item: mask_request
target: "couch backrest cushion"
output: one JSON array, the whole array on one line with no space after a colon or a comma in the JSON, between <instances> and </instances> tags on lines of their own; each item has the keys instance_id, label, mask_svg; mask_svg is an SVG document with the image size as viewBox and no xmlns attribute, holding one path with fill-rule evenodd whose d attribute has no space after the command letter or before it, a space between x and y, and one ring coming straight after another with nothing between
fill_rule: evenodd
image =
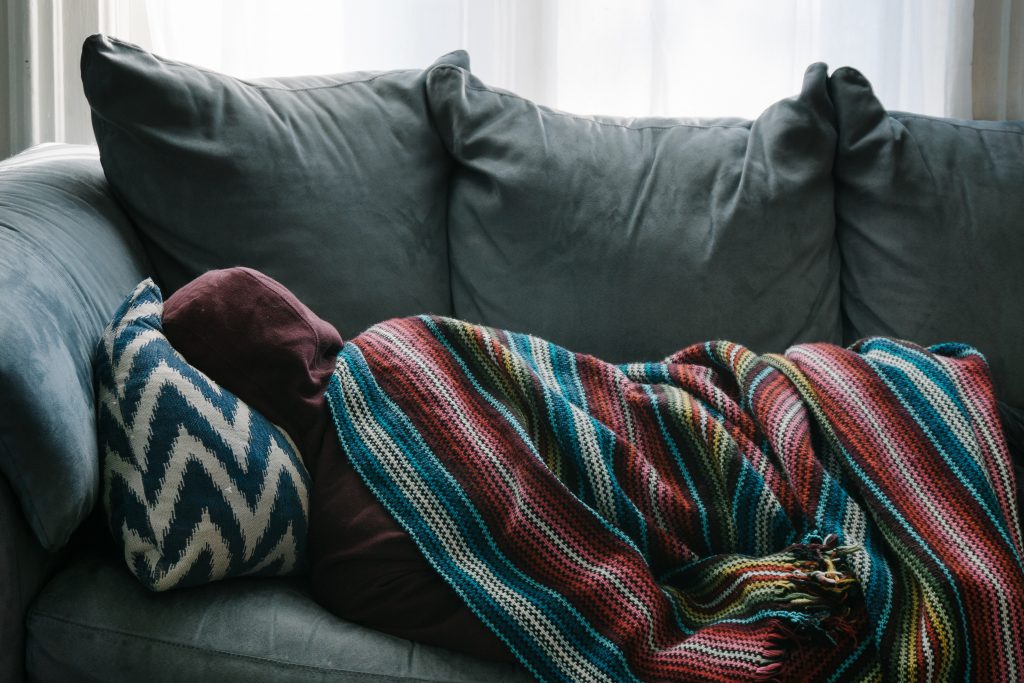
<instances>
[{"instance_id":1,"label":"couch backrest cushion","mask_svg":"<svg viewBox=\"0 0 1024 683\"><path fill-rule=\"evenodd\" d=\"M891 335L924 344L956 340L974 345L988 358L1000 396L1014 406L1024 407L1024 193L1024 121L985 122L936 118L886 111L861 73L844 67L831 76L829 86L836 107L840 134L836 165L838 238L842 257L842 299L845 343L870 335Z\"/></svg>"},{"instance_id":2,"label":"couch backrest cushion","mask_svg":"<svg viewBox=\"0 0 1024 683\"><path fill-rule=\"evenodd\" d=\"M160 289L147 278L122 303L105 329L96 351L97 427L103 465L103 499L109 527L131 572L149 589L157 591L203 584L234 576L270 576L295 574L305 569L310 480L297 449L287 434L190 364L171 345L162 329L163 300Z\"/></svg>"},{"instance_id":3,"label":"couch backrest cushion","mask_svg":"<svg viewBox=\"0 0 1024 683\"><path fill-rule=\"evenodd\" d=\"M96 440L92 353L104 327L126 292L148 273L149 267L129 221L109 193L95 148L50 144L29 151L0 163L0 465L41 545L52 552L60 548L93 508L99 489L99 460Z\"/></svg>"},{"instance_id":4,"label":"couch backrest cushion","mask_svg":"<svg viewBox=\"0 0 1024 683\"><path fill-rule=\"evenodd\" d=\"M428 98L444 142L458 162L452 181L449 228L453 299L456 317L543 336L559 344L612 361L655 360L690 343L715 338L733 339L761 351L780 351L796 341L839 341L838 256L835 246L831 171L836 136L823 63L808 68L800 95L771 105L757 120L633 119L575 115L556 111L486 85L462 67L438 66L428 75Z\"/></svg>"},{"instance_id":5,"label":"couch backrest cushion","mask_svg":"<svg viewBox=\"0 0 1024 683\"><path fill-rule=\"evenodd\" d=\"M446 198L450 162L428 116L424 89L425 71L411 70L243 81L155 56L139 48L102 36L87 38L82 54L82 76L105 171L116 194L140 230L164 291L169 294L208 269L247 265L278 279L347 337L387 317L428 312L451 313L446 238ZM440 62L468 66L464 51L442 57Z\"/></svg>"}]
</instances>

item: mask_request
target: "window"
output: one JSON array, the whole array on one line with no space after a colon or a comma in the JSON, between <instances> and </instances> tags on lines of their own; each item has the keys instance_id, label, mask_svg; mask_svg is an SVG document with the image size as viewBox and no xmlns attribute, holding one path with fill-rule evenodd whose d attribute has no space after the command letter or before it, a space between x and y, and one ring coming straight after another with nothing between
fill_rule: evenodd
<instances>
[{"instance_id":1,"label":"window","mask_svg":"<svg viewBox=\"0 0 1024 683\"><path fill-rule=\"evenodd\" d=\"M474 72L490 85L502 87L549 106L574 112L636 116L653 115L754 117L772 101L797 93L805 66L815 61L862 70L887 108L944 116L1005 118L1024 117L1024 0L612 0L160 0L88 0L39 2L14 0L1 4L0 17L12 37L0 69L10 80L0 110L10 132L8 148L14 152L41 141L91 142L91 123L78 78L78 53L83 37L102 30L162 55L243 77L424 66L444 52L463 47L471 54Z\"/></svg>"}]
</instances>

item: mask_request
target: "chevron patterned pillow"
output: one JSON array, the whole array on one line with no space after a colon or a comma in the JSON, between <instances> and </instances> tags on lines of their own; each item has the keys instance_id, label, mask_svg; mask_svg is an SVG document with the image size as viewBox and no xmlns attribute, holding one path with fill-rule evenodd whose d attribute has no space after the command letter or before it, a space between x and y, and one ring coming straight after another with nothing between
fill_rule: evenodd
<instances>
[{"instance_id":1,"label":"chevron patterned pillow","mask_svg":"<svg viewBox=\"0 0 1024 683\"><path fill-rule=\"evenodd\" d=\"M109 527L134 575L153 591L201 584L233 576L289 575L303 568L307 534L309 478L297 450L285 433L189 364L172 347L162 332L163 300L159 288L149 279L139 284L114 315L97 348L96 363L98 436L103 464L103 496Z\"/></svg>"}]
</instances>

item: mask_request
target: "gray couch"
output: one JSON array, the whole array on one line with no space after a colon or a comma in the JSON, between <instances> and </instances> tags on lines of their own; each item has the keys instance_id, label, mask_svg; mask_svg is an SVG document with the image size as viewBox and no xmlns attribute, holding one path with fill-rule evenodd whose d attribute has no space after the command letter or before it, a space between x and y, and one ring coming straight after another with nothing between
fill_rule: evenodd
<instances>
[{"instance_id":1,"label":"gray couch","mask_svg":"<svg viewBox=\"0 0 1024 683\"><path fill-rule=\"evenodd\" d=\"M348 337L380 318L430 311L528 332L616 361L656 358L701 339L730 338L765 352L803 341L846 343L877 333L928 343L956 339L977 345L989 358L1000 397L1024 407L1024 123L954 121L886 111L857 71L810 66L801 93L769 107L758 120L617 119L558 113L479 82L462 52L447 56L427 70L245 83L154 57L98 36L87 44L83 70L100 148L49 144L0 162L0 680L297 680L525 681L525 671L397 639L341 620L317 606L302 579L233 580L162 594L149 593L130 575L103 525L92 391L91 353L110 314L138 281L152 274L168 293L207 268L242 264L262 269L286 284Z\"/></svg>"}]
</instances>

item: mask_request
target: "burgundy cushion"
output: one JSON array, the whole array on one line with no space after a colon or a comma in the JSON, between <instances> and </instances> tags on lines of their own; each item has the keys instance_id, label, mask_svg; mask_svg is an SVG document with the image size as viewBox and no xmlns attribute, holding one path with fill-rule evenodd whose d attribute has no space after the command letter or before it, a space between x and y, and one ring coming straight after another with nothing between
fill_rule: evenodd
<instances>
[{"instance_id":1,"label":"burgundy cushion","mask_svg":"<svg viewBox=\"0 0 1024 683\"><path fill-rule=\"evenodd\" d=\"M165 301L164 317L165 334L175 348L194 366L231 391L289 434L307 461L319 439L311 443L312 431L323 408L323 394L343 341L336 329L318 317L281 284L258 271L242 267L209 271L177 291Z\"/></svg>"},{"instance_id":2,"label":"burgundy cushion","mask_svg":"<svg viewBox=\"0 0 1024 683\"><path fill-rule=\"evenodd\" d=\"M513 661L505 645L483 625L425 560L411 539L376 499L340 449L324 394L342 341L335 328L317 316L278 281L248 267L209 271L178 290L164 303L164 334L187 361L284 429L298 446L314 481L310 504L309 549L314 597L330 610L343 618L401 637L491 659Z\"/></svg>"}]
</instances>

